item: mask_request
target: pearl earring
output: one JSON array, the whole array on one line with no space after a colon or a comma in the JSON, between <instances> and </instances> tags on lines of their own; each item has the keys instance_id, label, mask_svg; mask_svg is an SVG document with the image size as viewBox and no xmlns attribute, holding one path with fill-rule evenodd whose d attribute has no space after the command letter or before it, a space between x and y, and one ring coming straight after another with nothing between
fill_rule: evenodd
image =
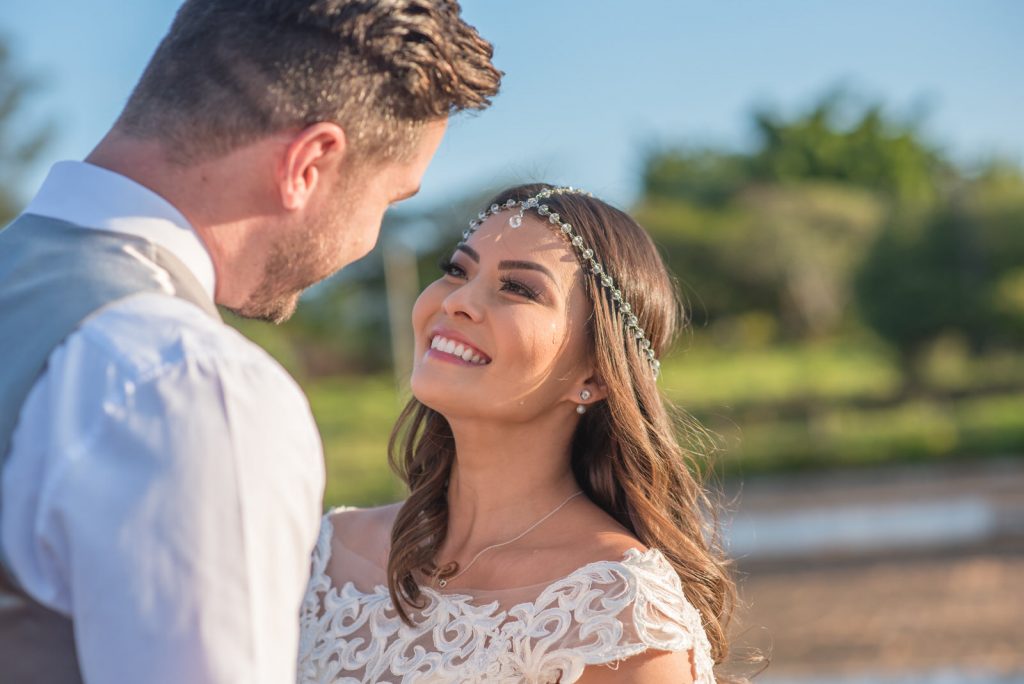
<instances>
[{"instance_id":1,"label":"pearl earring","mask_svg":"<svg viewBox=\"0 0 1024 684\"><path fill-rule=\"evenodd\" d=\"M591 395L590 391L586 389L585 389L581 391L579 396L582 401L586 401L590 399Z\"/></svg>"},{"instance_id":2,"label":"pearl earring","mask_svg":"<svg viewBox=\"0 0 1024 684\"><path fill-rule=\"evenodd\" d=\"M587 409L585 405L581 404L576 407L576 412L581 415L585 414Z\"/></svg>"},{"instance_id":3,"label":"pearl earring","mask_svg":"<svg viewBox=\"0 0 1024 684\"><path fill-rule=\"evenodd\" d=\"M587 389L583 389L579 394L581 401L585 401L589 400L591 396L591 392ZM587 410L585 405L581 404L577 406L576 410L578 414L583 415Z\"/></svg>"}]
</instances>

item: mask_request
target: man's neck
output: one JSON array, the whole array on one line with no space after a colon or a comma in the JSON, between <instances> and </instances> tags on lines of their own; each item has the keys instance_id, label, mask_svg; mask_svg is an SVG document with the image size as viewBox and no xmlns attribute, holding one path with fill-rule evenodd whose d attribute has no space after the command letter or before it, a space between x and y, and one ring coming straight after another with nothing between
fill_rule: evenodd
<instances>
[{"instance_id":1,"label":"man's neck","mask_svg":"<svg viewBox=\"0 0 1024 684\"><path fill-rule=\"evenodd\" d=\"M184 216L203 243L214 265L217 288L215 299L220 304L235 306L244 302L259 283L263 273L263 264L252 257L250 247L261 218L276 211L272 188L263 188L254 180L262 165L258 159L264 152L259 145L244 147L218 158L186 166L170 160L163 145L157 141L135 138L115 130L108 134L84 160L129 178L164 198Z\"/></svg>"}]
</instances>

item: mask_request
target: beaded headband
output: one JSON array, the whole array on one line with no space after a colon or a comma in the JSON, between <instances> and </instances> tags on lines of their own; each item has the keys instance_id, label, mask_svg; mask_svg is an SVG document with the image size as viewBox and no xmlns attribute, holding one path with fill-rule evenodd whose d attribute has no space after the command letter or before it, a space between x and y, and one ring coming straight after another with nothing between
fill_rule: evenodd
<instances>
[{"instance_id":1,"label":"beaded headband","mask_svg":"<svg viewBox=\"0 0 1024 684\"><path fill-rule=\"evenodd\" d=\"M622 318L627 335L636 339L641 353L645 356L656 379L660 373L660 363L630 304L624 300L622 292L616 286L613 278L596 258L593 250L586 245L584 239L576 233L570 223L562 221L558 213L552 212L548 206L540 202L553 196L574 194L592 197L590 193L570 186L546 188L534 196L522 201L508 199L503 205L493 204L486 210L479 212L476 218L469 222L469 228L462 233L463 241L467 240L481 225L490 216L519 207L518 212L509 217L508 225L515 230L521 226L526 209L535 209L540 216L546 217L551 224L559 227L561 232L576 249L585 264L604 288L610 292L616 309Z\"/></svg>"}]
</instances>

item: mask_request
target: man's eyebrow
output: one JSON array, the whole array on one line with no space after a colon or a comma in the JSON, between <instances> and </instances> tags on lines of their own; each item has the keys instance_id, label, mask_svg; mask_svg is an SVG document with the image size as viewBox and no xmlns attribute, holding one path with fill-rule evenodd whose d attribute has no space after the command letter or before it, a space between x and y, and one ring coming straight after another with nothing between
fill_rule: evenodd
<instances>
[{"instance_id":1,"label":"man's eyebrow","mask_svg":"<svg viewBox=\"0 0 1024 684\"><path fill-rule=\"evenodd\" d=\"M557 282L556 278L549 269L539 263L528 261L510 260L512 261L500 261L498 267L499 270L508 270L521 269L538 271L545 274L553 281Z\"/></svg>"},{"instance_id":2,"label":"man's eyebrow","mask_svg":"<svg viewBox=\"0 0 1024 684\"><path fill-rule=\"evenodd\" d=\"M456 246L456 250L461 251L465 253L474 261L478 263L480 262L480 258L478 253L473 249L464 243L460 243Z\"/></svg>"}]
</instances>

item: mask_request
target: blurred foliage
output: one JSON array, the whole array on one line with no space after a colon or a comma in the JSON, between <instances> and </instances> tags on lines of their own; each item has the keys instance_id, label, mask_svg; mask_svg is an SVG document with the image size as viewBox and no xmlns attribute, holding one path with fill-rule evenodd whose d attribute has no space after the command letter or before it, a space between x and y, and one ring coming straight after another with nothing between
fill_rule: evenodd
<instances>
[{"instance_id":1,"label":"blurred foliage","mask_svg":"<svg viewBox=\"0 0 1024 684\"><path fill-rule=\"evenodd\" d=\"M681 276L691 301L692 319L698 329L737 328L737 321L761 317L777 326L761 343L812 341L869 327L895 348L907 370L907 387L915 387L917 360L929 344L948 332L962 335L975 353L1020 344L1024 325L1024 180L1018 167L994 160L973 174L960 169L924 140L919 123L895 121L879 105L857 106L848 95L835 91L806 111L788 119L761 109L752 115L758 141L749 152L675 149L649 151L643 169L644 192L634 212L660 244L673 271Z\"/></svg>"},{"instance_id":2,"label":"blurred foliage","mask_svg":"<svg viewBox=\"0 0 1024 684\"><path fill-rule=\"evenodd\" d=\"M14 63L6 40L0 35L0 226L5 225L15 217L21 206L20 198L15 196L11 188L15 186L15 181L41 153L52 136L52 128L46 124L29 127L20 124L16 134L14 128L23 111L28 98L36 87L36 82L18 71Z\"/></svg>"},{"instance_id":3,"label":"blurred foliage","mask_svg":"<svg viewBox=\"0 0 1024 684\"><path fill-rule=\"evenodd\" d=\"M386 449L388 437L401 409L400 396L392 382L377 376L346 376L318 380L306 383L307 394L323 440L327 466L325 505L372 505L399 500L404 488L387 467Z\"/></svg>"},{"instance_id":4,"label":"blurred foliage","mask_svg":"<svg viewBox=\"0 0 1024 684\"><path fill-rule=\"evenodd\" d=\"M947 334L960 334L974 354L1019 346L1024 333L1024 183L1018 167L994 160L972 174L960 169L924 138L917 120L898 121L877 104L859 104L843 91L833 91L805 111L786 117L761 108L751 115L757 142L746 152L712 149L648 149L643 165L642 192L632 212L652 234L682 284L696 334L741 346L808 343L872 331L896 351L906 392L917 387L919 359L936 340ZM311 291L277 343L265 339L309 377L383 371L392 365L384 264L390 244L403 243L417 251L417 278L422 287L437 275L436 262L454 242L461 226L490 193L479 192L418 216L395 212L387 216L379 245L367 258Z\"/></svg>"},{"instance_id":5,"label":"blurred foliage","mask_svg":"<svg viewBox=\"0 0 1024 684\"><path fill-rule=\"evenodd\" d=\"M944 176L952 172L950 165L933 149L924 143L917 122L898 122L886 114L880 105L874 104L859 109L850 94L836 89L824 97L805 114L790 120L766 110L755 111L754 121L760 142L756 151L749 158L750 178L769 182L786 182L811 178L832 180L837 182L876 190L903 200L926 201L934 197Z\"/></svg>"},{"instance_id":6,"label":"blurred foliage","mask_svg":"<svg viewBox=\"0 0 1024 684\"><path fill-rule=\"evenodd\" d=\"M1001 348L1019 348L1024 337L1024 176L1013 170L993 166L977 177L963 180L949 197L928 212L893 211L854 281L863 320L892 344L903 358L911 387L915 383L920 353L944 334L956 333L968 341L972 351L978 354Z\"/></svg>"},{"instance_id":7,"label":"blurred foliage","mask_svg":"<svg viewBox=\"0 0 1024 684\"><path fill-rule=\"evenodd\" d=\"M649 148L643 158L641 194L631 211L650 232L683 286L693 325L682 345L664 359L663 391L717 434L720 450L707 455L723 474L906 460L1024 453L1024 175L1017 165L996 159L966 171L924 138L919 121L895 119L878 104L858 104L843 91L833 91L803 112L785 116L763 108L752 113L755 142L748 150ZM279 327L228 317L229 322L270 352L304 384L321 429L328 461L328 502L361 505L396 499L402 491L385 466L387 436L401 408L403 391L386 374L393 364L385 264L398 244L415 253L415 279L421 288L437 276L437 262L454 244L465 222L496 188L469 194L426 213L388 212L377 248L366 258L308 292L293 320ZM4 43L0 41L0 222L12 217L19 203L6 189L39 152L51 133L45 125L15 136L11 130L33 85L15 71ZM408 286L399 299L403 307L415 293Z\"/></svg>"},{"instance_id":8,"label":"blurred foliage","mask_svg":"<svg viewBox=\"0 0 1024 684\"><path fill-rule=\"evenodd\" d=\"M887 118L877 104L856 110L847 96L839 92L828 95L808 111L789 120L763 109L752 114L757 143L745 154L716 150L650 150L644 165L644 192L634 213L664 247L670 266L697 296L691 307L695 324L703 326L760 311L778 321L778 336L785 340L812 339L837 332L849 323L854 279L895 205L929 206L953 170L920 136L913 123L897 123Z\"/></svg>"},{"instance_id":9,"label":"blurred foliage","mask_svg":"<svg viewBox=\"0 0 1024 684\"><path fill-rule=\"evenodd\" d=\"M916 123L894 121L877 105L858 107L832 93L807 111L787 118L759 110L752 115L758 141L749 151L649 149L644 161L642 193L632 212L652 235L683 286L693 325L679 347L663 361L662 390L717 435L719 448L706 456L723 475L900 461L1024 453L1024 178L1019 167L993 159L972 172L958 167L925 141ZM379 373L389 368L389 332L384 300L383 255L392 239L417 246L419 284L435 278L437 260L454 242L462 224L486 199L482 192L423 216L389 215L380 246L365 261L312 291L287 329L290 345L269 345L288 366L302 374L323 431L329 471L328 503L370 504L395 499L402 491L385 467L386 437L400 408L399 391ZM354 370L378 373L368 378L317 378Z\"/></svg>"},{"instance_id":10,"label":"blurred foliage","mask_svg":"<svg viewBox=\"0 0 1024 684\"><path fill-rule=\"evenodd\" d=\"M832 93L807 111L788 118L760 111L752 115L758 143L745 153L725 150L649 149L644 161L642 194L632 212L650 232L684 288L694 326L664 362L662 390L717 435L718 448L707 455L716 471L726 474L1024 453L1024 177L1018 167L995 159L967 172L925 141L916 123L893 121L876 105L858 107ZM328 503L368 504L392 500L402 491L385 466L386 438L399 411L401 391L381 375L390 365L382 262L391 240L416 246L419 284L435 278L437 260L454 242L464 220L486 201L482 192L423 216L389 215L380 245L367 259L309 293L294 322L272 332L289 343L268 345L284 362L303 376L323 431L329 471ZM370 377L319 377L349 371L372 372Z\"/></svg>"},{"instance_id":11,"label":"blurred foliage","mask_svg":"<svg viewBox=\"0 0 1024 684\"><path fill-rule=\"evenodd\" d=\"M764 108L755 110L751 116L756 140L753 151L744 154L714 149L650 150L644 165L643 182L645 198L665 198L716 207L725 205L744 189L755 183L784 184L812 179L865 188L906 201L930 201L940 192L943 179L955 173L955 169L933 148L925 143L916 121L900 122L886 115L883 108L876 104L859 107L851 95L840 89L825 95L806 112L790 119Z\"/></svg>"},{"instance_id":12,"label":"blurred foliage","mask_svg":"<svg viewBox=\"0 0 1024 684\"><path fill-rule=\"evenodd\" d=\"M645 197L633 213L648 230L663 249L670 268L685 285L694 324L699 327L758 311L778 321L777 333L786 339L803 339L833 332L841 326L852 296L850 285L853 274L876 235L885 207L875 195L862 189L824 181L811 180L784 185L752 184L736 192L726 206L709 207L669 198Z\"/></svg>"},{"instance_id":13,"label":"blurred foliage","mask_svg":"<svg viewBox=\"0 0 1024 684\"><path fill-rule=\"evenodd\" d=\"M921 371L930 396L906 400L902 397L899 359L883 342L851 339L753 349L726 348L704 338L664 359L661 387L668 398L700 420L715 437L719 450L706 454L716 473L727 476L831 467L857 467L887 463L1024 454L1024 401L1019 388L1024 386L1024 355L1006 353L975 358L962 340L950 336L929 350ZM399 499L403 490L386 465L386 441L407 393L386 377L352 377L313 379L305 383L323 436L328 470L327 505L373 505Z\"/></svg>"}]
</instances>

